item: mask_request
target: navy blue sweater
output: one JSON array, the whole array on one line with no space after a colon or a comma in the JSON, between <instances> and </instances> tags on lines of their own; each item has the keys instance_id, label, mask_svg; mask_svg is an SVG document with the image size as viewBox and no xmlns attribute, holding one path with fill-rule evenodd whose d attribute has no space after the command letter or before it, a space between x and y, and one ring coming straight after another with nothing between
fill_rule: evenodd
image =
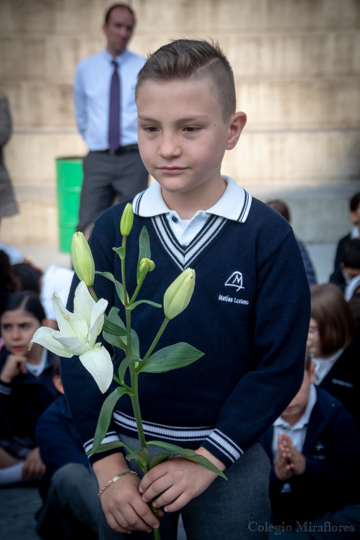
<instances>
[{"instance_id":1,"label":"navy blue sweater","mask_svg":"<svg viewBox=\"0 0 360 540\"><path fill-rule=\"evenodd\" d=\"M294 476L288 482L283 482L278 479L272 466L270 478L270 496L272 507L272 521L276 524L286 524L291 525L317 519L329 511L334 511L347 504L355 504L360 502L360 496L358 490L353 488L359 483L360 459L360 433L353 418L341 403L325 391L317 388L317 400L311 414L302 452L306 458L306 468L304 474L299 476ZM262 436L261 442L273 462L272 450L273 426ZM290 483L291 492L282 492L284 483Z\"/></svg>"},{"instance_id":2,"label":"navy blue sweater","mask_svg":"<svg viewBox=\"0 0 360 540\"><path fill-rule=\"evenodd\" d=\"M182 340L206 353L201 359L188 367L162 374L141 374L139 380L140 402L148 440L163 439L183 447L196 448L202 445L228 466L237 460L277 418L294 396L302 382L306 339L310 315L310 299L309 288L300 252L291 228L283 218L266 205L254 199L246 223L212 216L194 240L185 249L178 243L164 217L146 218L135 215L133 230L127 242L127 286L130 293L136 288L136 265L138 257L138 237L144 225L148 230L155 270L147 276L139 297L162 304L164 291L187 265L196 270L196 283L194 295L187 309L170 322L158 345L157 350ZM62 359L62 377L66 394L75 423L87 451L91 446L103 398L92 379L78 361ZM121 246L119 224L125 202L105 211L96 222L90 241L97 270L111 272L121 280L120 259L111 248ZM163 311L144 304L133 310L133 325L140 337L141 355L145 354L163 320ZM121 432L131 436L137 436L130 400L126 395L118 401L109 434ZM123 310L111 282L97 275L95 282L96 295L108 299L110 306L116 305L123 317ZM116 349L115 370L123 353ZM95 454L91 460L101 459L105 454ZM75 277L70 298L78 282Z\"/></svg>"}]
</instances>

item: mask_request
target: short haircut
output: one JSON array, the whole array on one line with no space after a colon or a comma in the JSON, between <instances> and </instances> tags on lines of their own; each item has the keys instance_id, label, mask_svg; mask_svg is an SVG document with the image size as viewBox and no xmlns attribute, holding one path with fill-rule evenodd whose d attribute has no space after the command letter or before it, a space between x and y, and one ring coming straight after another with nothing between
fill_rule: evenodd
<instances>
[{"instance_id":1,"label":"short haircut","mask_svg":"<svg viewBox=\"0 0 360 540\"><path fill-rule=\"evenodd\" d=\"M290 216L290 212L289 208L284 201L280 200L272 200L267 202L267 205L274 209L276 211L280 214L290 223L291 218Z\"/></svg>"},{"instance_id":2,"label":"short haircut","mask_svg":"<svg viewBox=\"0 0 360 540\"><path fill-rule=\"evenodd\" d=\"M131 6L126 3L117 3L112 5L107 9L107 10L104 17L104 23L106 26L109 22L112 11L117 8L126 8L132 15L134 19L134 26L136 22L136 18L135 13Z\"/></svg>"},{"instance_id":3,"label":"short haircut","mask_svg":"<svg viewBox=\"0 0 360 540\"><path fill-rule=\"evenodd\" d=\"M356 322L349 305L340 289L337 285L330 283L314 285L310 286L311 294L311 316L317 323L320 340L320 346L322 354L326 356L334 353L343 348L347 347L354 338L356 326Z\"/></svg>"},{"instance_id":4,"label":"short haircut","mask_svg":"<svg viewBox=\"0 0 360 540\"><path fill-rule=\"evenodd\" d=\"M356 269L360 269L360 238L355 238L347 241L343 247L341 257L341 261L345 267Z\"/></svg>"},{"instance_id":5,"label":"short haircut","mask_svg":"<svg viewBox=\"0 0 360 540\"><path fill-rule=\"evenodd\" d=\"M211 91L220 104L224 121L227 121L230 116L236 112L236 95L233 71L229 62L217 42L210 43L204 40L193 40L179 39L161 47L155 52L149 55L147 61L139 73L136 89L136 98L143 83L149 80L160 81L199 79L210 79Z\"/></svg>"},{"instance_id":6,"label":"short haircut","mask_svg":"<svg viewBox=\"0 0 360 540\"><path fill-rule=\"evenodd\" d=\"M1 316L8 311L13 311L19 309L26 311L32 315L41 323L46 317L44 309L41 303L39 295L33 291L18 291L9 295L9 296L2 307L2 311L0 315Z\"/></svg>"},{"instance_id":7,"label":"short haircut","mask_svg":"<svg viewBox=\"0 0 360 540\"><path fill-rule=\"evenodd\" d=\"M351 212L355 212L360 204L360 192L355 194L354 194L350 200L349 206Z\"/></svg>"}]
</instances>

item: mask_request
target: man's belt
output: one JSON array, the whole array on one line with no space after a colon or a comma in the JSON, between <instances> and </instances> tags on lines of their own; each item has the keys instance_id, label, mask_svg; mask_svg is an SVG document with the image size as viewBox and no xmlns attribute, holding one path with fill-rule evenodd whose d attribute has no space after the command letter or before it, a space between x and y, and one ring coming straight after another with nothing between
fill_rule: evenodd
<instances>
[{"instance_id":1,"label":"man's belt","mask_svg":"<svg viewBox=\"0 0 360 540\"><path fill-rule=\"evenodd\" d=\"M129 144L131 145L121 146L116 150L114 151L110 149L102 150L93 150L92 152L96 153L112 155L121 155L139 151L138 146L137 144Z\"/></svg>"}]
</instances>

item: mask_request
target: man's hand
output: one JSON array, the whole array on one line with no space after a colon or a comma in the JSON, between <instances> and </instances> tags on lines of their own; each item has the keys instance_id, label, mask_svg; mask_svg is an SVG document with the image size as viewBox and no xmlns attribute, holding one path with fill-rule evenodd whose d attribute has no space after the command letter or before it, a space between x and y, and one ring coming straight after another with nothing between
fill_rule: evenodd
<instances>
[{"instance_id":1,"label":"man's hand","mask_svg":"<svg viewBox=\"0 0 360 540\"><path fill-rule=\"evenodd\" d=\"M22 472L22 476L23 480L35 480L41 478L45 474L46 468L40 456L39 448L37 447L30 452L26 458L25 461Z\"/></svg>"},{"instance_id":2,"label":"man's hand","mask_svg":"<svg viewBox=\"0 0 360 540\"><path fill-rule=\"evenodd\" d=\"M122 477L107 488L101 495L101 504L107 520L110 527L116 531L122 533L130 533L135 530L151 532L153 528L158 528L160 524L158 520L154 515L148 504L143 501L139 492L140 479L131 473ZM109 456L96 462L93 467L98 480L99 487L102 488L107 482L120 473L129 470L127 463L122 454L118 453Z\"/></svg>"},{"instance_id":3,"label":"man's hand","mask_svg":"<svg viewBox=\"0 0 360 540\"><path fill-rule=\"evenodd\" d=\"M142 500L148 503L153 501L153 505L157 508L164 507L164 511L174 512L179 510L184 507L187 503L207 489L210 484L217 478L216 474L207 470L197 463L181 457L174 457L163 462L152 469L145 475L140 484L139 489L142 494ZM203 448L199 448L196 453L204 456L208 459L221 470L225 469L224 464L217 459L209 452Z\"/></svg>"}]
</instances>

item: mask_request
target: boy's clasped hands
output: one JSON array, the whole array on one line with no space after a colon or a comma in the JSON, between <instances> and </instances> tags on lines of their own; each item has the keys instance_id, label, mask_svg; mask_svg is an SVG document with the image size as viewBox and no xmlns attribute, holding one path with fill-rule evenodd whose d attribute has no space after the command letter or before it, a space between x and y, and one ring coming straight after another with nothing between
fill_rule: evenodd
<instances>
[{"instance_id":1,"label":"boy's clasped hands","mask_svg":"<svg viewBox=\"0 0 360 540\"><path fill-rule=\"evenodd\" d=\"M275 459L275 466L274 468L276 476L282 481L286 481L295 476L301 475L305 472L306 464L306 459L304 455L297 450L290 437L285 433L278 435L278 444Z\"/></svg>"}]
</instances>

